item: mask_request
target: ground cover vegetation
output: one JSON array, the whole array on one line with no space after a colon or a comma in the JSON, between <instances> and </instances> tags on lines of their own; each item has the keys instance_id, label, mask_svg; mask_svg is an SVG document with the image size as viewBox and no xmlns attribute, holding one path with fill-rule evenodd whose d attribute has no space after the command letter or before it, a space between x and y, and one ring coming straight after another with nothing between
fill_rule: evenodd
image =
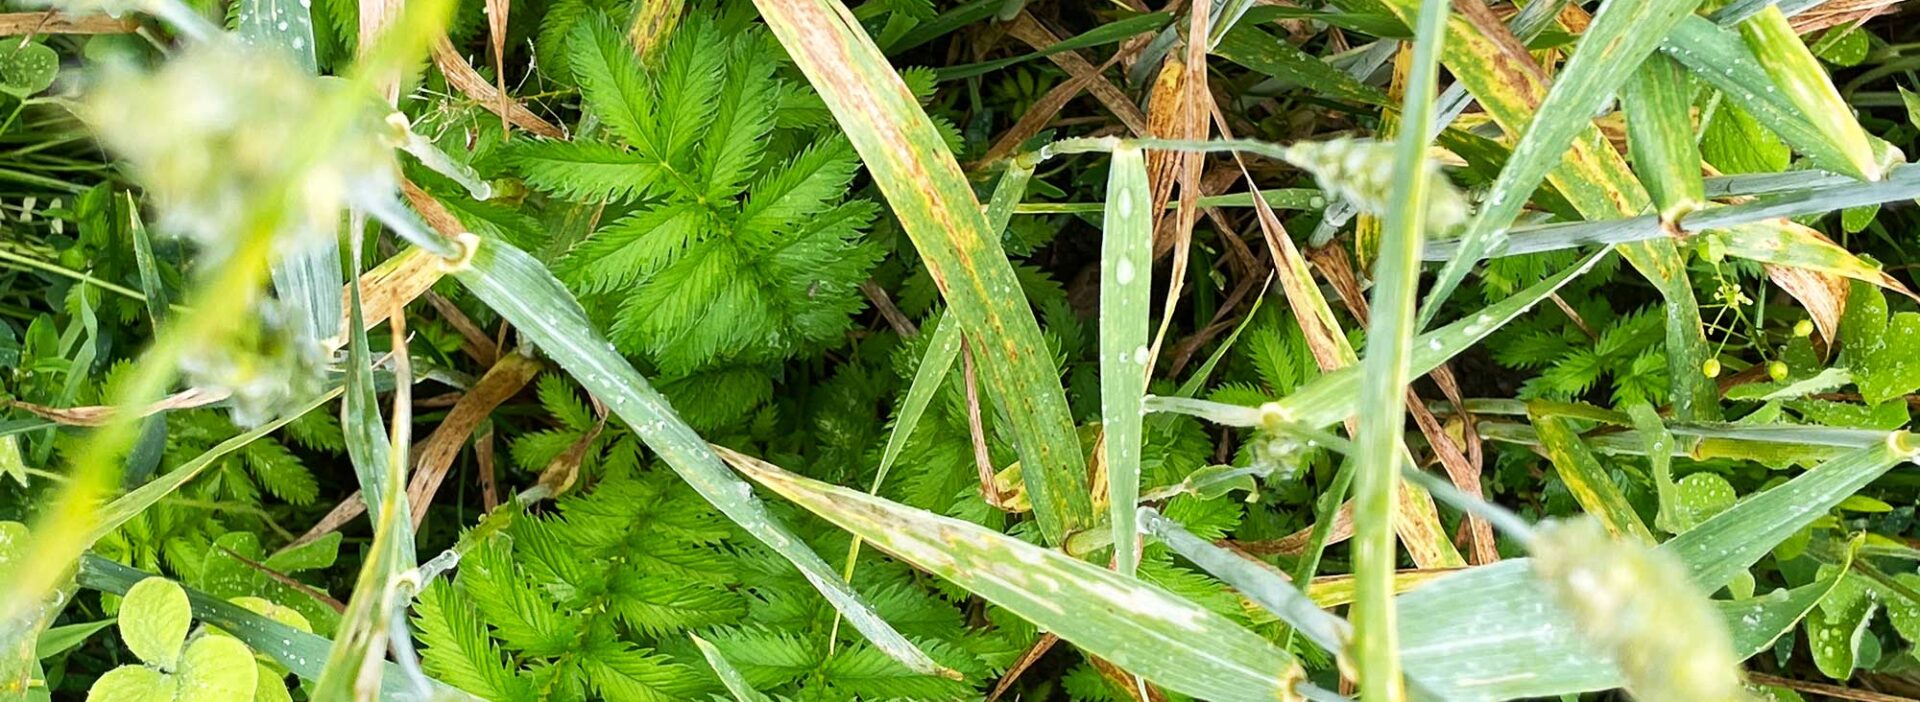
<instances>
[{"instance_id":1,"label":"ground cover vegetation","mask_svg":"<svg viewBox=\"0 0 1920 702\"><path fill-rule=\"evenodd\" d=\"M1920 441L1908 432L1920 386L1920 217L1920 32L1896 0L1292 1L733 0L63 0L0 10L0 701L669 700L1900 700L1920 697Z\"/></svg>"}]
</instances>

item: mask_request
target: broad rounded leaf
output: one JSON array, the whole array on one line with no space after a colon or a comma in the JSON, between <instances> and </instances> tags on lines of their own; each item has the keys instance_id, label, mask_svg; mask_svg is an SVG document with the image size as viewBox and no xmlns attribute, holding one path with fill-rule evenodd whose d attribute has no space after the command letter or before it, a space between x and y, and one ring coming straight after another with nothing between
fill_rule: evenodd
<instances>
[{"instance_id":1,"label":"broad rounded leaf","mask_svg":"<svg viewBox=\"0 0 1920 702\"><path fill-rule=\"evenodd\" d=\"M19 96L33 95L49 88L58 74L59 58L55 50L42 44L24 43L0 54L0 90Z\"/></svg>"},{"instance_id":2,"label":"broad rounded leaf","mask_svg":"<svg viewBox=\"0 0 1920 702\"><path fill-rule=\"evenodd\" d=\"M1830 613L1824 608L1817 608L1808 614L1805 624L1812 658L1822 674L1834 679L1843 680L1850 678L1855 670L1856 662L1873 608L1873 604L1862 599L1859 606L1839 613Z\"/></svg>"},{"instance_id":3,"label":"broad rounded leaf","mask_svg":"<svg viewBox=\"0 0 1920 702\"><path fill-rule=\"evenodd\" d=\"M1920 641L1920 605L1903 596L1895 594L1884 598L1887 605L1889 617L1894 627L1903 639L1909 642ZM1893 576L1895 581L1910 588L1920 588L1920 574L1910 573L1903 573Z\"/></svg>"},{"instance_id":4,"label":"broad rounded leaf","mask_svg":"<svg viewBox=\"0 0 1920 702\"><path fill-rule=\"evenodd\" d=\"M99 677L88 691L87 702L171 702L174 698L175 682L172 677L153 669L142 666L129 665L116 668Z\"/></svg>"},{"instance_id":5,"label":"broad rounded leaf","mask_svg":"<svg viewBox=\"0 0 1920 702\"><path fill-rule=\"evenodd\" d=\"M235 639L222 636L202 636L193 642L184 653L180 675L180 699L195 702L248 702L253 699L260 674L251 650L244 644Z\"/></svg>"},{"instance_id":6,"label":"broad rounded leaf","mask_svg":"<svg viewBox=\"0 0 1920 702\"><path fill-rule=\"evenodd\" d=\"M284 678L285 673L275 671L266 664L257 662L257 679L254 697L254 702L292 702L292 696L285 684Z\"/></svg>"},{"instance_id":7,"label":"broad rounded leaf","mask_svg":"<svg viewBox=\"0 0 1920 702\"><path fill-rule=\"evenodd\" d=\"M132 587L123 599L119 614L119 629L128 646L142 661L170 670L174 668L191 622L191 610L186 594L178 585L164 578L154 577L143 580Z\"/></svg>"},{"instance_id":8,"label":"broad rounded leaf","mask_svg":"<svg viewBox=\"0 0 1920 702\"><path fill-rule=\"evenodd\" d=\"M1737 494L1731 484L1722 476L1712 473L1695 473L1686 476L1675 483L1679 513L1679 530L1686 531L1729 508L1737 501Z\"/></svg>"}]
</instances>

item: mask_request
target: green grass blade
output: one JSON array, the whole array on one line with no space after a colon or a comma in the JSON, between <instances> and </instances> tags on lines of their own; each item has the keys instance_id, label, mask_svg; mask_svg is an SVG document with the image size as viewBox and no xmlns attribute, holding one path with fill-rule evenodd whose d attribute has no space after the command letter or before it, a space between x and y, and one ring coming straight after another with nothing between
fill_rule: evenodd
<instances>
[{"instance_id":1,"label":"green grass blade","mask_svg":"<svg viewBox=\"0 0 1920 702\"><path fill-rule=\"evenodd\" d=\"M1762 10L1740 24L1738 28L1748 47L1771 79L1782 95L1799 109L1801 115L1838 147L1849 165L1848 173L1867 180L1879 180L1884 170L1865 131L1853 116L1852 109L1839 94L1829 75L1791 26L1777 5Z\"/></svg>"},{"instance_id":2,"label":"green grass blade","mask_svg":"<svg viewBox=\"0 0 1920 702\"><path fill-rule=\"evenodd\" d=\"M1511 559L1429 583L1399 598L1407 615L1402 627L1408 675L1429 686L1438 698L1454 702L1494 702L1511 699L1548 697L1619 688L1627 681L1605 654L1592 648L1573 622L1562 614L1531 570L1530 559ZM1839 581L1835 576L1799 587L1747 599L1713 602L1729 629L1737 657L1745 658L1768 649L1781 634L1790 635L1795 624Z\"/></svg>"},{"instance_id":3,"label":"green grass blade","mask_svg":"<svg viewBox=\"0 0 1920 702\"><path fill-rule=\"evenodd\" d=\"M1569 420L1560 417L1541 414L1533 416L1534 427L1546 453L1574 498L1586 512L1598 518L1611 534L1618 538L1634 539L1644 543L1651 543L1655 540L1591 449L1582 442Z\"/></svg>"},{"instance_id":4,"label":"green grass blade","mask_svg":"<svg viewBox=\"0 0 1920 702\"><path fill-rule=\"evenodd\" d=\"M1393 527L1406 415L1406 392L1412 379L1410 358L1417 331L1416 306L1420 281L1419 251L1430 227L1428 206L1438 194L1434 189L1447 183L1434 176L1428 158L1440 53L1445 40L1450 3L1428 1L1420 9L1394 156L1390 201L1399 204L1384 215L1374 279L1366 352L1360 363L1359 417L1355 447L1353 566L1357 592L1351 612L1355 627L1354 656L1360 687L1369 700L1397 702L1405 698L1392 587L1398 560Z\"/></svg>"},{"instance_id":5,"label":"green grass blade","mask_svg":"<svg viewBox=\"0 0 1920 702\"><path fill-rule=\"evenodd\" d=\"M763 461L728 451L728 462L764 486L914 566L940 576L1096 655L1173 691L1219 702L1295 700L1294 685L1303 675L1297 660L1273 643L1216 613L1158 587L976 525L788 473Z\"/></svg>"},{"instance_id":6,"label":"green grass blade","mask_svg":"<svg viewBox=\"0 0 1920 702\"><path fill-rule=\"evenodd\" d=\"M416 558L406 490L406 463L409 459L410 388L413 381L405 343L396 337L393 355L395 370L395 415L391 437L384 429L373 386L372 354L366 332L356 254L354 282L348 288L349 340L345 382L350 390L341 408L343 436L374 526L374 537L358 573L352 594L313 694L316 699L363 699L364 685L375 684L384 676L377 663L385 658L387 639L394 634L390 599L396 595L390 583L396 574L414 567ZM395 320L403 320L404 310L392 310Z\"/></svg>"},{"instance_id":7,"label":"green grass blade","mask_svg":"<svg viewBox=\"0 0 1920 702\"><path fill-rule=\"evenodd\" d=\"M981 75L1051 55L1120 42L1144 33L1153 32L1167 26L1172 20L1172 16L1164 12L1137 15L1109 22L1070 38L1059 41L1043 49L1012 57L937 69L936 80L943 81L957 80Z\"/></svg>"},{"instance_id":8,"label":"green grass blade","mask_svg":"<svg viewBox=\"0 0 1920 702\"><path fill-rule=\"evenodd\" d=\"M1655 519L1655 527L1667 533L1677 533L1681 531L1678 524L1681 507L1679 494L1671 474L1672 452L1675 440L1650 404L1636 403L1627 408L1634 426L1641 437L1657 496L1657 509Z\"/></svg>"},{"instance_id":9,"label":"green grass blade","mask_svg":"<svg viewBox=\"0 0 1920 702\"><path fill-rule=\"evenodd\" d=\"M877 495L897 459L941 384L948 375L960 353L962 345L958 325L943 318L936 325L929 341L927 349L911 382L889 435L869 493ZM855 535L849 546L848 556L841 576L850 583L864 539Z\"/></svg>"},{"instance_id":10,"label":"green grass blade","mask_svg":"<svg viewBox=\"0 0 1920 702\"><path fill-rule=\"evenodd\" d=\"M697 635L689 636L727 690L737 702L772 702L767 696L753 689L740 671L729 662L719 650L709 642Z\"/></svg>"},{"instance_id":11,"label":"green grass blade","mask_svg":"<svg viewBox=\"0 0 1920 702\"><path fill-rule=\"evenodd\" d=\"M1427 373L1524 313L1611 253L1611 248L1597 251L1566 269L1457 322L1421 335L1413 346L1409 371L1414 375ZM1312 428L1322 428L1344 420L1358 411L1357 393L1360 383L1360 371L1354 367L1319 376L1292 394L1274 403L1274 410L1286 421ZM1148 398L1148 411L1169 411L1159 398Z\"/></svg>"},{"instance_id":12,"label":"green grass blade","mask_svg":"<svg viewBox=\"0 0 1920 702\"><path fill-rule=\"evenodd\" d=\"M283 416L225 440L186 462L97 509L89 532L85 537L83 547L89 547L198 476L222 458L271 433L339 396L341 389L336 387Z\"/></svg>"},{"instance_id":13,"label":"green grass blade","mask_svg":"<svg viewBox=\"0 0 1920 702\"><path fill-rule=\"evenodd\" d=\"M1085 462L1059 377L1046 354L1038 325L1015 274L958 165L924 111L852 14L837 0L755 0L768 25L823 98L866 165L949 303L949 313L972 343L987 387L1009 419L1039 529L1050 543L1058 543L1066 533L1091 526L1093 515Z\"/></svg>"},{"instance_id":14,"label":"green grass blade","mask_svg":"<svg viewBox=\"0 0 1920 702\"><path fill-rule=\"evenodd\" d=\"M297 309L296 323L306 339L320 340L335 336L342 311L339 292L343 284L340 261L341 252L337 237L285 255L272 264L271 275L280 298ZM242 0L234 10L238 37L246 44L273 48L284 54L308 74L318 74L310 0L305 5L297 0Z\"/></svg>"},{"instance_id":15,"label":"green grass blade","mask_svg":"<svg viewBox=\"0 0 1920 702\"><path fill-rule=\"evenodd\" d=\"M136 202L132 194L128 193L124 204L129 222L128 230L132 239L136 263L140 276L145 305L148 311L151 324L158 329L167 317L169 298L152 247L150 232L141 219Z\"/></svg>"},{"instance_id":16,"label":"green grass blade","mask_svg":"<svg viewBox=\"0 0 1920 702\"><path fill-rule=\"evenodd\" d=\"M1681 221L1678 228L1684 233L1722 232L1731 253L1767 263L1824 270L1872 282L1882 280L1877 267L1828 242L1803 235L1805 229L1767 223L1771 220L1830 212L1841 209L1920 198L1920 166L1902 166L1892 170L1884 180L1872 182L1801 179L1813 184L1808 189L1785 192L1771 191L1764 197L1747 202L1698 210ZM1497 254L1519 255L1602 244L1624 244L1672 237L1657 215L1612 220L1545 225L1512 230ZM1427 261L1448 260L1461 255L1460 243L1453 241L1429 242L1422 255ZM1746 229L1755 224L1767 225L1763 228Z\"/></svg>"},{"instance_id":17,"label":"green grass blade","mask_svg":"<svg viewBox=\"0 0 1920 702\"><path fill-rule=\"evenodd\" d=\"M1810 157L1823 168L1864 181L1866 173L1857 168L1845 147L1803 115L1795 104L1775 86L1773 79L1736 31L1724 29L1703 17L1688 17L1679 24L1661 48L1662 52L1680 62L1697 78L1720 91L1725 98L1741 108L1798 152Z\"/></svg>"},{"instance_id":18,"label":"green grass blade","mask_svg":"<svg viewBox=\"0 0 1920 702\"><path fill-rule=\"evenodd\" d=\"M373 375L374 368L361 301L361 277L357 275L347 290L349 319L347 357L344 380L345 394L340 417L344 443L360 489L370 505L382 505L397 499L404 505L404 484L393 480L389 474L394 451L380 410ZM410 553L413 540L410 535L402 541ZM377 525L380 511L376 508L372 513Z\"/></svg>"},{"instance_id":19,"label":"green grass blade","mask_svg":"<svg viewBox=\"0 0 1920 702\"><path fill-rule=\"evenodd\" d=\"M318 73L311 8L311 1L287 0L242 0L235 9L238 37L247 44L273 47L283 52L310 75ZM337 245L331 248L337 263L339 251Z\"/></svg>"},{"instance_id":20,"label":"green grass blade","mask_svg":"<svg viewBox=\"0 0 1920 702\"><path fill-rule=\"evenodd\" d=\"M884 449L871 492L876 493L906 444L908 439L934 397L940 385L950 372L960 352L962 344L958 325L943 319L935 324L925 353L910 384Z\"/></svg>"},{"instance_id":21,"label":"green grass blade","mask_svg":"<svg viewBox=\"0 0 1920 702\"><path fill-rule=\"evenodd\" d=\"M1152 262L1152 199L1142 150L1123 145L1113 152L1110 166L1100 271L1099 351L1102 430L1116 568L1121 574L1132 576L1138 564L1135 506L1139 499L1143 401L1147 378L1147 350Z\"/></svg>"},{"instance_id":22,"label":"green grass blade","mask_svg":"<svg viewBox=\"0 0 1920 702\"><path fill-rule=\"evenodd\" d=\"M1464 17L1451 22L1444 63L1502 129L1521 138L1483 208L1462 236L1461 255L1450 259L1426 298L1420 326L1428 324L1477 258L1493 247L1544 175L1584 217L1600 220L1643 212L1650 201L1623 161L1591 123L1591 116L1652 50L1656 43L1691 12L1696 0L1613 0L1604 4L1550 91L1543 86L1544 75L1512 37L1496 26L1491 34ZM1659 290L1665 302L1669 374L1676 410L1682 417L1717 414L1717 393L1709 380L1695 372L1707 355L1698 307L1686 275L1684 259L1671 241L1652 241L1620 247L1624 257ZM1411 0L1387 0L1386 5L1405 22L1419 5Z\"/></svg>"},{"instance_id":23,"label":"green grass blade","mask_svg":"<svg viewBox=\"0 0 1920 702\"><path fill-rule=\"evenodd\" d=\"M1297 188L1262 189L1260 197L1272 209L1302 211L1323 209L1328 206L1325 195L1317 189ZM1104 202L1038 202L1013 205L1012 213L1022 215L1097 213L1104 211ZM1254 207L1254 193L1242 192L1208 196L1199 199L1199 208L1227 207ZM1164 207L1169 210L1177 208L1177 202L1168 202Z\"/></svg>"},{"instance_id":24,"label":"green grass blade","mask_svg":"<svg viewBox=\"0 0 1920 702\"><path fill-rule=\"evenodd\" d=\"M1908 294L1904 285L1888 274L1878 265L1862 259L1810 228L1784 219L1778 219L1740 225L1725 231L1726 254L1758 262L1805 269L1856 280Z\"/></svg>"},{"instance_id":25,"label":"green grass blade","mask_svg":"<svg viewBox=\"0 0 1920 702\"><path fill-rule=\"evenodd\" d=\"M1599 140L1590 118L1652 52L1675 24L1690 14L1700 0L1611 0L1604 2L1567 63L1536 107L1523 93L1531 86L1516 86L1507 82L1514 77L1495 67L1474 64L1502 60L1490 41L1449 55L1448 66L1489 109L1507 108L1495 116L1511 131L1522 131L1511 157L1490 190L1483 207L1461 236L1462 249L1474 256L1446 265L1426 300L1428 319L1464 277L1475 259L1497 243L1500 232L1511 224L1541 181L1569 155L1568 167L1589 170L1598 163L1567 150L1578 138L1592 151L1606 148ZM1618 192L1608 194L1625 202L1603 202L1597 213L1581 206L1583 214L1592 217L1619 213L1636 214L1645 198L1634 192ZM1594 172L1581 190L1591 190L1619 174ZM1406 19L1406 0L1393 0L1389 3ZM1471 25L1456 21L1455 31L1475 32ZM1493 94L1505 94L1501 99L1489 100Z\"/></svg>"},{"instance_id":26,"label":"green grass blade","mask_svg":"<svg viewBox=\"0 0 1920 702\"><path fill-rule=\"evenodd\" d=\"M271 658L302 679L314 680L319 677L331 643L328 639L283 624L193 588L185 588L196 619L230 633L256 651ZM90 554L83 558L77 578L81 586L106 593L123 594L136 583L152 575ZM398 682L403 679L399 667L392 663L383 663L386 672L378 699L382 702L418 702L417 690ZM479 700L469 694L438 682L432 682L434 700Z\"/></svg>"},{"instance_id":27,"label":"green grass blade","mask_svg":"<svg viewBox=\"0 0 1920 702\"><path fill-rule=\"evenodd\" d=\"M1893 431L1880 445L1857 449L1825 463L1780 486L1748 498L1662 545L1685 560L1693 580L1706 591L1716 590L1753 565L1779 543L1900 463L1913 461L1915 453L1912 434Z\"/></svg>"},{"instance_id":28,"label":"green grass blade","mask_svg":"<svg viewBox=\"0 0 1920 702\"><path fill-rule=\"evenodd\" d=\"M453 275L610 408L653 451L700 494L744 530L791 562L825 598L879 649L918 673L952 675L878 616L830 567L769 512L765 504L754 496L749 485L724 467L705 442L675 414L664 398L592 326L578 302L536 259L504 242L474 240L471 261Z\"/></svg>"},{"instance_id":29,"label":"green grass blade","mask_svg":"<svg viewBox=\"0 0 1920 702\"><path fill-rule=\"evenodd\" d=\"M1369 105L1385 107L1393 106L1393 102L1382 90L1361 82L1345 72L1251 24L1243 23L1227 33L1214 49L1216 55L1261 74L1299 85L1319 94Z\"/></svg>"},{"instance_id":30,"label":"green grass blade","mask_svg":"<svg viewBox=\"0 0 1920 702\"><path fill-rule=\"evenodd\" d=\"M1151 508L1139 508L1138 513L1143 532L1164 543L1176 553L1234 588L1241 594L1266 609L1327 652L1344 656L1353 628L1344 620L1322 609L1284 577L1254 561L1201 539Z\"/></svg>"},{"instance_id":31,"label":"green grass blade","mask_svg":"<svg viewBox=\"0 0 1920 702\"><path fill-rule=\"evenodd\" d=\"M1540 614L1554 611L1551 597L1540 587L1527 559L1514 559L1447 577L1402 596L1404 655L1410 674L1418 675L1449 700L1487 701L1566 694L1619 687L1624 681L1617 670L1589 648L1570 620ZM1878 444L1851 451L1774 488L1747 499L1659 547L1681 559L1701 593L1715 591L1770 552L1775 546L1899 463L1912 460L1911 435L1897 431ZM1813 589L1719 604L1741 655L1752 655L1790 628L1831 585L1814 584Z\"/></svg>"},{"instance_id":32,"label":"green grass blade","mask_svg":"<svg viewBox=\"0 0 1920 702\"><path fill-rule=\"evenodd\" d=\"M1635 169L1663 220L1673 221L1705 204L1702 162L1691 117L1691 94L1685 73L1679 65L1664 55L1655 54L1647 57L1621 91L1621 107L1627 121L1630 155Z\"/></svg>"}]
</instances>

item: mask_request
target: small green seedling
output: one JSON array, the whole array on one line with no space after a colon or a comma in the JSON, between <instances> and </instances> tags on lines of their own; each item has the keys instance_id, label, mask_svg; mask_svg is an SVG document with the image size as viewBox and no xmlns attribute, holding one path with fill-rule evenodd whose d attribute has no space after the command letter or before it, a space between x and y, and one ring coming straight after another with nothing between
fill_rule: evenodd
<instances>
[{"instance_id":1,"label":"small green seedling","mask_svg":"<svg viewBox=\"0 0 1920 702\"><path fill-rule=\"evenodd\" d=\"M123 665L104 674L89 690L87 702L247 702L254 699L259 673L249 648L234 638L203 633L188 641L192 615L187 595L179 585L156 576L134 584L122 601L117 624L128 647L146 665Z\"/></svg>"}]
</instances>

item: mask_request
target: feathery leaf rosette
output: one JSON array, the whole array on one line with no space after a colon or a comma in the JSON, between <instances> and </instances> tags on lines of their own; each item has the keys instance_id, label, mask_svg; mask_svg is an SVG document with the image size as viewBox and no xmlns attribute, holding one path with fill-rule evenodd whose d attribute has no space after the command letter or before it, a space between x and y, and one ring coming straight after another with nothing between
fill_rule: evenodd
<instances>
[{"instance_id":1,"label":"feathery leaf rosette","mask_svg":"<svg viewBox=\"0 0 1920 702\"><path fill-rule=\"evenodd\" d=\"M320 121L337 118L330 90L344 89L345 83L308 77L280 53L222 39L194 43L151 74L120 66L109 66L85 102L83 113L107 147L125 160L160 210L159 229L196 240L204 255L218 260L235 246L236 239L254 227L263 207L283 207L275 249L284 253L324 243L335 237L342 208L352 203L391 198L398 185L389 128L373 100L366 101L366 110L351 115L345 129L320 129ZM317 132L336 136L316 159L289 159L288 144L309 143ZM279 201L264 194L286 193Z\"/></svg>"},{"instance_id":2,"label":"feathery leaf rosette","mask_svg":"<svg viewBox=\"0 0 1920 702\"><path fill-rule=\"evenodd\" d=\"M687 374L720 360L765 361L836 340L863 303L857 287L881 253L863 240L862 232L879 213L873 202L845 198L860 162L843 137L816 138L807 130L781 128L807 123L780 107L793 86L774 77L780 51L761 30L729 31L697 13L680 28L651 67L640 64L620 31L603 16L581 21L569 41L570 62L588 109L606 125L611 141L540 141L517 144L508 158L531 186L570 200L638 204L573 249L559 266L561 278L588 300L611 308L613 338L625 353L646 355L669 374Z\"/></svg>"},{"instance_id":3,"label":"feathery leaf rosette","mask_svg":"<svg viewBox=\"0 0 1920 702\"><path fill-rule=\"evenodd\" d=\"M1347 199L1368 213L1383 214L1397 205L1392 200L1394 145L1369 139L1340 138L1322 141L1302 141L1289 144L1284 151L1286 160L1312 174L1321 189ZM1444 236L1466 221L1470 212L1466 198L1429 159L1430 195L1426 220L1430 236Z\"/></svg>"},{"instance_id":4,"label":"feathery leaf rosette","mask_svg":"<svg viewBox=\"0 0 1920 702\"><path fill-rule=\"evenodd\" d=\"M1597 520L1583 518L1542 525L1533 544L1533 569L1557 603L1569 613L1592 642L1615 658L1633 694L1639 699L1728 702L1747 699L1727 626L1689 576L1686 568L1670 553L1611 538Z\"/></svg>"}]
</instances>

